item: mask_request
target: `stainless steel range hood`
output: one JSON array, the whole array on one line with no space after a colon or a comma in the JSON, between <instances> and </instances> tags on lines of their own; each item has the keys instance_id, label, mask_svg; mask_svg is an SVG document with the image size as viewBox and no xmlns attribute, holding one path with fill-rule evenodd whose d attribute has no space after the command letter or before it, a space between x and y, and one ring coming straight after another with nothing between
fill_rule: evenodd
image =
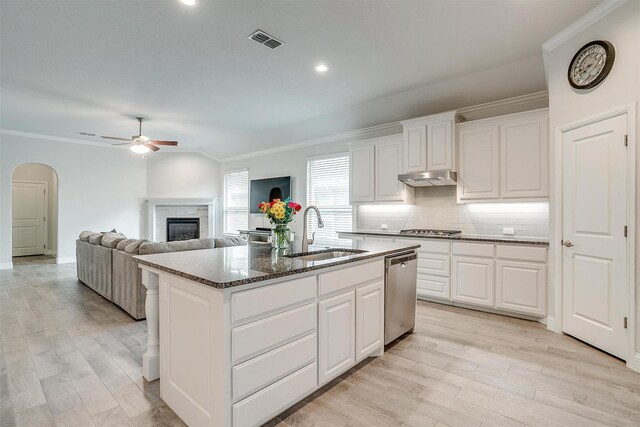
<instances>
[{"instance_id":1,"label":"stainless steel range hood","mask_svg":"<svg viewBox=\"0 0 640 427\"><path fill-rule=\"evenodd\" d=\"M441 186L445 186L456 185L457 179L457 173L452 171L439 171L435 172L417 173L402 174L398 176L398 180L412 187Z\"/></svg>"}]
</instances>

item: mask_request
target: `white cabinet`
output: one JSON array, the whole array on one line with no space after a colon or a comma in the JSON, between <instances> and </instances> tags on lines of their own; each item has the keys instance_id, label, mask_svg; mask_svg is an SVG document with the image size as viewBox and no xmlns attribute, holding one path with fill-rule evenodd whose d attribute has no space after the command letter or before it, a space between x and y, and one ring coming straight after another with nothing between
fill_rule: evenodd
<instances>
[{"instance_id":1,"label":"white cabinet","mask_svg":"<svg viewBox=\"0 0 640 427\"><path fill-rule=\"evenodd\" d=\"M444 240L411 239L410 242L422 245L417 251L417 293L418 297L435 298L446 300L450 300L451 294L450 284L451 250L451 242Z\"/></svg>"},{"instance_id":2,"label":"white cabinet","mask_svg":"<svg viewBox=\"0 0 640 427\"><path fill-rule=\"evenodd\" d=\"M400 135L394 135L353 143L350 147L350 199L351 203L372 202L404 202L412 200L413 188L407 187L397 179L401 172L403 163L402 154L402 141Z\"/></svg>"},{"instance_id":3,"label":"white cabinet","mask_svg":"<svg viewBox=\"0 0 640 427\"><path fill-rule=\"evenodd\" d=\"M500 192L501 198L528 198L549 197L549 170L548 115L546 113L501 121L500 126Z\"/></svg>"},{"instance_id":4,"label":"white cabinet","mask_svg":"<svg viewBox=\"0 0 640 427\"><path fill-rule=\"evenodd\" d=\"M497 125L492 123L484 124L460 127L458 131L459 151L459 165L458 196L460 200L495 199L499 198L499 129Z\"/></svg>"},{"instance_id":5,"label":"white cabinet","mask_svg":"<svg viewBox=\"0 0 640 427\"><path fill-rule=\"evenodd\" d=\"M427 146L426 123L424 124L420 123L411 125L405 125L403 122L404 130L404 173L421 172L426 172L427 168Z\"/></svg>"},{"instance_id":6,"label":"white cabinet","mask_svg":"<svg viewBox=\"0 0 640 427\"><path fill-rule=\"evenodd\" d=\"M541 316L545 315L547 274L546 264L519 261L496 260L496 308Z\"/></svg>"},{"instance_id":7,"label":"white cabinet","mask_svg":"<svg viewBox=\"0 0 640 427\"><path fill-rule=\"evenodd\" d=\"M455 165L454 122L454 118L445 118L438 120L430 121L427 125L427 171L455 170Z\"/></svg>"},{"instance_id":8,"label":"white cabinet","mask_svg":"<svg viewBox=\"0 0 640 427\"><path fill-rule=\"evenodd\" d=\"M384 343L384 285L383 280L356 290L356 363L369 356L374 350L382 347Z\"/></svg>"},{"instance_id":9,"label":"white cabinet","mask_svg":"<svg viewBox=\"0 0 640 427\"><path fill-rule=\"evenodd\" d=\"M494 267L495 261L491 259L476 257L467 257L453 255L453 271L452 275L453 283L453 294L452 299L455 301L489 307L494 307L494 291L495 287L494 280Z\"/></svg>"},{"instance_id":10,"label":"white cabinet","mask_svg":"<svg viewBox=\"0 0 640 427\"><path fill-rule=\"evenodd\" d=\"M375 197L374 190L375 145L359 145L350 148L350 202L365 202L374 201Z\"/></svg>"},{"instance_id":11,"label":"white cabinet","mask_svg":"<svg viewBox=\"0 0 640 427\"><path fill-rule=\"evenodd\" d=\"M403 133L404 173L450 170L456 170L456 149L454 128L459 119L455 111L434 115L422 117L401 122L403 126Z\"/></svg>"},{"instance_id":12,"label":"white cabinet","mask_svg":"<svg viewBox=\"0 0 640 427\"><path fill-rule=\"evenodd\" d=\"M458 201L486 200L527 200L539 198L547 198L549 194L549 158L548 109L544 109L463 123L457 126L457 136L459 152Z\"/></svg>"},{"instance_id":13,"label":"white cabinet","mask_svg":"<svg viewBox=\"0 0 640 427\"><path fill-rule=\"evenodd\" d=\"M398 180L398 176L401 172L402 164L402 145L399 139L393 139L375 144L375 201L402 201L403 197L402 193L404 189L405 185Z\"/></svg>"},{"instance_id":14,"label":"white cabinet","mask_svg":"<svg viewBox=\"0 0 640 427\"><path fill-rule=\"evenodd\" d=\"M319 331L320 335L319 348L319 382L323 385L355 364L355 292L351 291L319 302Z\"/></svg>"}]
</instances>

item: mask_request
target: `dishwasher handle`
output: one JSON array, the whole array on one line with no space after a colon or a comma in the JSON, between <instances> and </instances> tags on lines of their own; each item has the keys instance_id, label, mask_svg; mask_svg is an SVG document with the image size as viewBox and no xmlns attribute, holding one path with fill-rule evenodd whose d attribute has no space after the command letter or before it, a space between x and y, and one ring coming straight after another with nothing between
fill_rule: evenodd
<instances>
[{"instance_id":1,"label":"dishwasher handle","mask_svg":"<svg viewBox=\"0 0 640 427\"><path fill-rule=\"evenodd\" d=\"M403 268L409 261L415 260L417 259L417 255L414 251L413 253L403 254L393 257L387 257L386 259L386 263L387 267L394 266L392 265L402 264Z\"/></svg>"}]
</instances>

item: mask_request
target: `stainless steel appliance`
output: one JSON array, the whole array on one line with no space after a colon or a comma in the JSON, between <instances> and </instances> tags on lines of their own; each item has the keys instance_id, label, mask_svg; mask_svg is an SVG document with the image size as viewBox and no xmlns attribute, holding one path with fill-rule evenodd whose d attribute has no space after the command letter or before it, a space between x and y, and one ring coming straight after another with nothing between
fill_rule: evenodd
<instances>
[{"instance_id":1,"label":"stainless steel appliance","mask_svg":"<svg viewBox=\"0 0 640 427\"><path fill-rule=\"evenodd\" d=\"M400 230L400 234L415 235L422 235L443 236L454 236L458 234L462 234L460 230L448 230L426 229L408 229L404 230Z\"/></svg>"},{"instance_id":2,"label":"stainless steel appliance","mask_svg":"<svg viewBox=\"0 0 640 427\"><path fill-rule=\"evenodd\" d=\"M409 186L414 187L443 186L449 186L456 185L457 181L457 173L450 171L434 171L436 172L416 173L402 174L398 176L398 180Z\"/></svg>"},{"instance_id":3,"label":"stainless steel appliance","mask_svg":"<svg viewBox=\"0 0 640 427\"><path fill-rule=\"evenodd\" d=\"M417 255L415 251L411 251L400 254L385 257L385 345L391 342L408 331L413 330L415 323L416 308L417 296L416 292L417 282Z\"/></svg>"}]
</instances>

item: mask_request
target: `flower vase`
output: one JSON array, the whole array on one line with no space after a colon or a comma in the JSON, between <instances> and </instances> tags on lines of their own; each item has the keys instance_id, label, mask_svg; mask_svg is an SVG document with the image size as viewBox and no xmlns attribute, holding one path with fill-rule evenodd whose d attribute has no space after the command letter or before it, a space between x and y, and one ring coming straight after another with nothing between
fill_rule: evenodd
<instances>
[{"instance_id":1,"label":"flower vase","mask_svg":"<svg viewBox=\"0 0 640 427\"><path fill-rule=\"evenodd\" d=\"M271 231L271 243L273 248L278 249L290 249L291 245L291 232L289 228L285 225L276 225Z\"/></svg>"}]
</instances>

